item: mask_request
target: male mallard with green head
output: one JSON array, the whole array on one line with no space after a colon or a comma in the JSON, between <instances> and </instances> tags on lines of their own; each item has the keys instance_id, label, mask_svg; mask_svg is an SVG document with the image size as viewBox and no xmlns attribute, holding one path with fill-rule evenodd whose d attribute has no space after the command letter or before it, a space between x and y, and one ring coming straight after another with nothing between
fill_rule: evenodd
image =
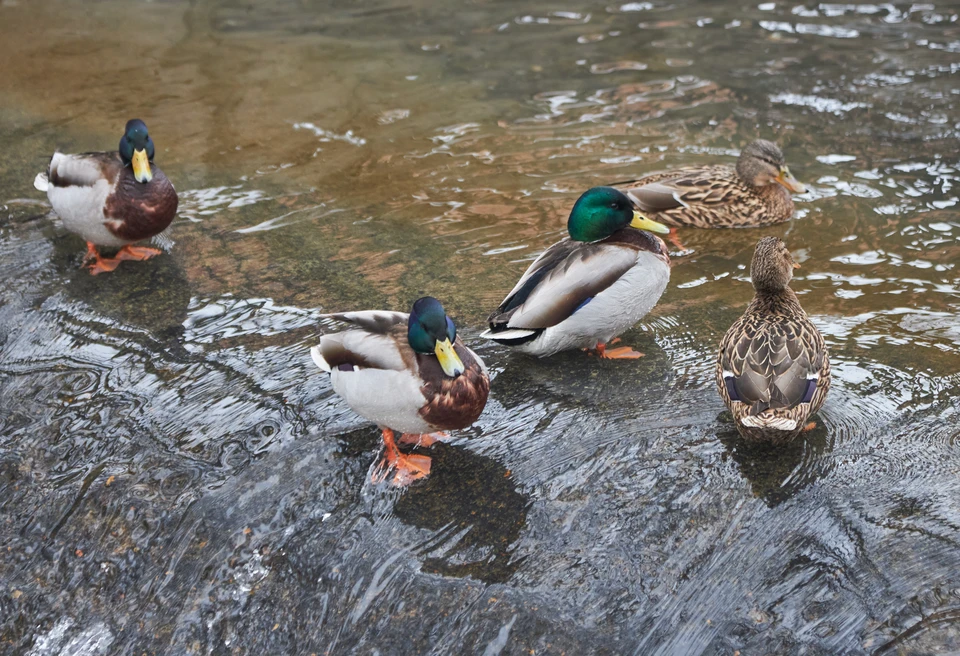
<instances>
[{"instance_id":1,"label":"male mallard with green head","mask_svg":"<svg viewBox=\"0 0 960 656\"><path fill-rule=\"evenodd\" d=\"M47 192L51 204L66 229L79 235L88 242L85 262L93 261L88 267L93 275L114 270L122 260L144 260L160 254L160 250L131 244L158 235L170 225L177 211L178 197L171 182L153 163L155 148L143 121L134 118L127 123L118 151L71 154L55 152L45 173L38 174L34 184L38 190ZM97 246L120 247L114 258L103 258L98 251Z\"/></svg>"},{"instance_id":2,"label":"male mallard with green head","mask_svg":"<svg viewBox=\"0 0 960 656\"><path fill-rule=\"evenodd\" d=\"M420 442L420 436L442 431L465 428L477 420L486 404L489 391L489 379L484 361L460 341L454 324L439 301L425 296L413 304L410 314L386 311L366 311L324 315L328 318L352 324L352 330L322 336L319 345L311 349L312 358L319 368L330 373L333 389L356 413L381 427L385 446L385 468L395 470L393 484L404 485L429 474L431 459L423 455L408 455L400 452L393 430L402 432L399 441Z\"/></svg>"},{"instance_id":3,"label":"male mallard with green head","mask_svg":"<svg viewBox=\"0 0 960 656\"><path fill-rule=\"evenodd\" d=\"M669 226L688 226L704 228L757 227L780 223L792 217L794 206L791 193L803 193L807 190L789 171L782 152L774 143L764 140L756 140L743 149L734 168L721 165L681 168L649 175L634 182L618 184L631 199L643 215Z\"/></svg>"},{"instance_id":4,"label":"male mallard with green head","mask_svg":"<svg viewBox=\"0 0 960 656\"><path fill-rule=\"evenodd\" d=\"M642 356L628 347L607 350L604 345L638 322L656 304L666 287L670 274L669 258L664 242L650 231L669 233L665 226L640 216L623 193L610 187L595 187L582 194L573 207L568 220L568 238L554 244L538 257L488 320L490 327L481 336L538 357L548 356L570 348L595 348L603 358L634 358Z\"/></svg>"},{"instance_id":5,"label":"male mallard with green head","mask_svg":"<svg viewBox=\"0 0 960 656\"><path fill-rule=\"evenodd\" d=\"M784 242L775 237L765 237L758 242L751 266L751 276L756 294L742 317L731 326L721 342L716 371L717 388L727 407L732 413L740 434L747 440L784 443L793 439L807 427L807 419L822 407L830 386L830 364L822 335L807 316L789 285L794 268L798 268Z\"/></svg>"}]
</instances>

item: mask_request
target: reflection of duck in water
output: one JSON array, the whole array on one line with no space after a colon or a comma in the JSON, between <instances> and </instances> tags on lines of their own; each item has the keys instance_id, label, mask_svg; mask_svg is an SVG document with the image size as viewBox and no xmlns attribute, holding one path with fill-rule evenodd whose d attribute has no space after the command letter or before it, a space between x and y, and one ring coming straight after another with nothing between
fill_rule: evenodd
<instances>
[{"instance_id":1,"label":"reflection of duck in water","mask_svg":"<svg viewBox=\"0 0 960 656\"><path fill-rule=\"evenodd\" d=\"M95 278L85 275L76 275L74 250L72 238L54 241L53 267L67 279L61 286L69 298L79 300L96 313L127 326L147 330L152 337L162 341L179 354L182 348L181 340L183 336L192 296L192 290L180 262L175 258L161 258L151 267L132 267L121 276L100 276Z\"/></svg>"},{"instance_id":2,"label":"reflection of duck in water","mask_svg":"<svg viewBox=\"0 0 960 656\"><path fill-rule=\"evenodd\" d=\"M738 429L744 439L782 443L792 440L805 428L808 417L820 410L830 386L830 364L822 335L807 316L789 285L796 264L783 242L775 237L765 237L758 242L751 266L751 276L756 293L742 317L731 326L722 340L716 370L716 381L719 393L732 413Z\"/></svg>"},{"instance_id":3,"label":"reflection of duck in water","mask_svg":"<svg viewBox=\"0 0 960 656\"><path fill-rule=\"evenodd\" d=\"M412 488L397 500L393 512L404 523L440 533L431 539L423 564L424 570L447 576L470 576L486 583L507 582L523 561L512 557L526 520L530 500L518 491L509 472L497 461L458 447L439 443L431 449L434 465L430 478L421 485ZM455 545L449 545L450 540L457 540ZM431 550L441 555L430 555Z\"/></svg>"},{"instance_id":4,"label":"reflection of duck in water","mask_svg":"<svg viewBox=\"0 0 960 656\"><path fill-rule=\"evenodd\" d=\"M751 442L740 437L726 421L725 426L718 433L717 437L738 466L740 473L749 483L754 494L771 507L775 506L792 497L822 475L820 458L827 447L827 430L821 425L805 435L804 439L796 440L783 444Z\"/></svg>"},{"instance_id":5,"label":"reflection of duck in water","mask_svg":"<svg viewBox=\"0 0 960 656\"><path fill-rule=\"evenodd\" d=\"M85 262L94 261L88 267L93 275L114 270L122 260L146 260L162 252L156 249L132 244L158 235L170 225L177 211L178 199L174 187L160 169L152 165L155 149L145 124L139 118L128 121L117 152L70 154L55 152L45 173L38 174L34 184L38 190L47 192L50 202L66 229L79 235L88 242ZM98 251L97 246L120 247L114 258L103 258Z\"/></svg>"},{"instance_id":6,"label":"reflection of duck in water","mask_svg":"<svg viewBox=\"0 0 960 656\"><path fill-rule=\"evenodd\" d=\"M465 428L479 417L487 401L489 380L484 362L458 338L454 324L436 299L425 296L414 303L410 314L385 311L351 312L326 316L354 325L352 330L323 336L319 345L310 349L313 360L322 369L330 373L333 389L359 415L378 424L383 430L386 466L396 471L392 483L403 486L430 473L430 458L423 455L405 455L398 450L393 429L403 433L399 441L419 441L419 436L437 431Z\"/></svg>"},{"instance_id":7,"label":"reflection of duck in water","mask_svg":"<svg viewBox=\"0 0 960 656\"><path fill-rule=\"evenodd\" d=\"M642 217L633 210L629 198L611 187L596 187L583 193L573 207L567 225L570 237L551 246L533 262L510 293L488 319L490 328L481 336L539 357L552 355L568 349L595 348L603 358L638 358L642 355L625 346L606 351L606 344L631 327L652 309L665 289L670 275L669 259L663 240L647 231L668 232L666 227Z\"/></svg>"},{"instance_id":8,"label":"reflection of duck in water","mask_svg":"<svg viewBox=\"0 0 960 656\"><path fill-rule=\"evenodd\" d=\"M618 184L632 200L641 213L659 222L673 226L690 226L704 228L755 227L769 225L786 221L792 216L794 208L791 193L804 193L807 189L790 173L780 149L770 141L756 140L743 149L738 159L736 168L720 165L681 168L652 174L635 182Z\"/></svg>"}]
</instances>

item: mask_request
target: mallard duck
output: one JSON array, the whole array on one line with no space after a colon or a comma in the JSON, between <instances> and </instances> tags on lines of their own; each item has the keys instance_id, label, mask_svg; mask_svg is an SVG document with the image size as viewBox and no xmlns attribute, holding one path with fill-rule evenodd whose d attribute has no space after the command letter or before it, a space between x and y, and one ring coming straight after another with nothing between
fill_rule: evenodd
<instances>
[{"instance_id":1,"label":"mallard duck","mask_svg":"<svg viewBox=\"0 0 960 656\"><path fill-rule=\"evenodd\" d=\"M757 139L742 150L735 169L721 165L681 168L653 174L636 181L617 184L631 199L638 210L645 216L669 226L690 226L703 228L756 227L769 225L786 221L792 216L794 208L791 193L803 193L807 190L789 171L781 151L773 142Z\"/></svg>"},{"instance_id":2,"label":"mallard duck","mask_svg":"<svg viewBox=\"0 0 960 656\"><path fill-rule=\"evenodd\" d=\"M431 459L423 455L408 455L400 452L396 442L430 443L438 431L466 428L478 419L486 403L489 390L489 379L484 361L460 341L454 324L439 301L429 296L414 301L410 314L386 311L363 311L324 315L330 319L352 324L354 329L322 336L319 344L310 350L315 365L330 374L333 390L358 414L380 426L386 453L380 471L396 470L392 483L404 485L429 474ZM395 440L394 430L403 434Z\"/></svg>"},{"instance_id":3,"label":"mallard duck","mask_svg":"<svg viewBox=\"0 0 960 656\"><path fill-rule=\"evenodd\" d=\"M794 439L802 430L812 428L806 420L821 408L830 386L830 364L822 335L807 316L789 285L794 268L798 268L784 242L775 237L765 237L758 242L751 266L751 276L756 295L741 318L732 325L721 342L716 371L716 381L719 393L733 416L740 434L747 440L783 443Z\"/></svg>"},{"instance_id":4,"label":"mallard duck","mask_svg":"<svg viewBox=\"0 0 960 656\"><path fill-rule=\"evenodd\" d=\"M626 346L608 350L605 344L631 327L654 306L664 291L670 276L670 262L664 242L649 231L668 233L669 229L634 212L629 198L612 187L595 187L583 193L572 208L567 224L569 237L552 245L535 260L497 309L488 318L490 328L481 336L539 357L577 348L595 348L602 358L636 358L642 355Z\"/></svg>"},{"instance_id":5,"label":"mallard duck","mask_svg":"<svg viewBox=\"0 0 960 656\"><path fill-rule=\"evenodd\" d=\"M161 253L158 249L131 244L156 236L169 226L177 212L178 198L173 186L161 170L152 164L156 149L143 121L135 119L128 121L117 152L99 152L75 154L54 153L46 172L38 174L34 183L36 188L47 193L51 204L66 229L79 235L87 241L87 251L84 261L93 275L114 270L122 260L145 260ZM98 247L120 247L113 258L101 257Z\"/></svg>"}]
</instances>

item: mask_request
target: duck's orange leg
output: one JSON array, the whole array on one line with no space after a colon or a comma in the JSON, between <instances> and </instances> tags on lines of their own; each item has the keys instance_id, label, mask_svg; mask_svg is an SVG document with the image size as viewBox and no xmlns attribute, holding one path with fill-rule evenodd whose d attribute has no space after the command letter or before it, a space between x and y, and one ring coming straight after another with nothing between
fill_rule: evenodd
<instances>
[{"instance_id":1,"label":"duck's orange leg","mask_svg":"<svg viewBox=\"0 0 960 656\"><path fill-rule=\"evenodd\" d=\"M671 227L669 230L669 234L667 237L669 242L676 247L679 251L684 252L688 250L680 241L678 236L678 232L676 227Z\"/></svg>"},{"instance_id":2,"label":"duck's orange leg","mask_svg":"<svg viewBox=\"0 0 960 656\"><path fill-rule=\"evenodd\" d=\"M126 260L139 261L146 260L161 254L161 250L149 247L142 246L126 245L119 250L115 257L119 260Z\"/></svg>"},{"instance_id":3,"label":"duck's orange leg","mask_svg":"<svg viewBox=\"0 0 960 656\"><path fill-rule=\"evenodd\" d=\"M449 434L442 432L432 432L434 433L415 434L402 434L397 441L400 444L408 444L420 447L428 447L439 441L444 441L449 439Z\"/></svg>"},{"instance_id":4,"label":"duck's orange leg","mask_svg":"<svg viewBox=\"0 0 960 656\"><path fill-rule=\"evenodd\" d=\"M596 351L600 358L607 359L637 359L644 356L643 353L635 351L631 348L626 346L616 348L608 350L604 343L598 343L596 347ZM619 340L614 340L612 343Z\"/></svg>"},{"instance_id":5,"label":"duck's orange leg","mask_svg":"<svg viewBox=\"0 0 960 656\"><path fill-rule=\"evenodd\" d=\"M800 431L805 433L811 431L816 428L817 424L816 422L808 422Z\"/></svg>"},{"instance_id":6,"label":"duck's orange leg","mask_svg":"<svg viewBox=\"0 0 960 656\"><path fill-rule=\"evenodd\" d=\"M407 455L400 452L396 444L393 431L388 428L383 428L384 456L372 476L372 482L378 483L384 480L391 470L395 472L389 483L395 486L402 487L429 475L431 466L431 458L427 456L416 454Z\"/></svg>"},{"instance_id":7,"label":"duck's orange leg","mask_svg":"<svg viewBox=\"0 0 960 656\"><path fill-rule=\"evenodd\" d=\"M88 269L92 275L96 275L106 272L110 272L116 269L120 262L120 259L110 258L103 258L99 253L95 244L87 241L87 251L82 262Z\"/></svg>"}]
</instances>

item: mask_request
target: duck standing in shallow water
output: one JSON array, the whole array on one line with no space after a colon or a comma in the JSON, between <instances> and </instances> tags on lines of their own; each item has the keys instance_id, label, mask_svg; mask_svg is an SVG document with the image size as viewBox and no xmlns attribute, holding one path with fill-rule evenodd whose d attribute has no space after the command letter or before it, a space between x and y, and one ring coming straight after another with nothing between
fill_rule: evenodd
<instances>
[{"instance_id":1,"label":"duck standing in shallow water","mask_svg":"<svg viewBox=\"0 0 960 656\"><path fill-rule=\"evenodd\" d=\"M158 235L170 225L177 211L178 197L172 184L160 169L153 165L155 147L142 120L129 120L117 152L103 152L72 154L55 152L45 173L38 174L34 182L36 189L46 192L54 210L60 217L66 229L79 235L87 241L87 251L84 261L93 275L114 270L122 260L145 260L161 253L158 249L131 244ZM101 257L97 247L120 247L113 258Z\"/></svg>"},{"instance_id":2,"label":"duck standing in shallow water","mask_svg":"<svg viewBox=\"0 0 960 656\"><path fill-rule=\"evenodd\" d=\"M666 288L670 274L669 258L664 242L650 231L669 233L665 226L640 216L623 193L610 187L596 187L587 191L576 201L568 220L569 238L553 244L533 262L510 293L488 319L490 327L481 336L539 357L577 348L596 348L602 358L638 358L642 355L627 347L606 350L606 344L631 327L652 309Z\"/></svg>"},{"instance_id":3,"label":"duck standing in shallow water","mask_svg":"<svg viewBox=\"0 0 960 656\"><path fill-rule=\"evenodd\" d=\"M830 386L830 364L822 335L807 316L789 285L796 264L783 241L775 237L765 237L758 242L751 266L751 276L756 294L742 317L731 326L721 341L716 373L718 391L733 416L740 434L747 440L785 443L795 438L802 430L812 428L806 424L808 418L822 407Z\"/></svg>"},{"instance_id":4,"label":"duck standing in shallow water","mask_svg":"<svg viewBox=\"0 0 960 656\"><path fill-rule=\"evenodd\" d=\"M400 442L421 443L421 437L434 432L465 428L477 420L486 404L489 391L489 379L484 362L458 338L454 323L446 314L440 302L431 297L423 297L414 303L410 314L385 311L366 311L324 315L328 318L352 324L354 328L343 332L321 336L320 344L311 349L312 358L319 368L330 373L333 389L359 415L378 424L382 430L385 450L381 471L395 470L394 485L404 485L429 474L431 459L424 455L407 455L400 452L393 431L401 431Z\"/></svg>"},{"instance_id":5,"label":"duck standing in shallow water","mask_svg":"<svg viewBox=\"0 0 960 656\"><path fill-rule=\"evenodd\" d=\"M790 219L795 209L791 193L803 193L807 190L789 171L782 152L774 143L764 140L756 140L743 149L734 168L721 165L681 168L652 174L637 181L618 185L631 199L639 212L648 217L669 226L687 226L707 228L758 227L779 223Z\"/></svg>"}]
</instances>

